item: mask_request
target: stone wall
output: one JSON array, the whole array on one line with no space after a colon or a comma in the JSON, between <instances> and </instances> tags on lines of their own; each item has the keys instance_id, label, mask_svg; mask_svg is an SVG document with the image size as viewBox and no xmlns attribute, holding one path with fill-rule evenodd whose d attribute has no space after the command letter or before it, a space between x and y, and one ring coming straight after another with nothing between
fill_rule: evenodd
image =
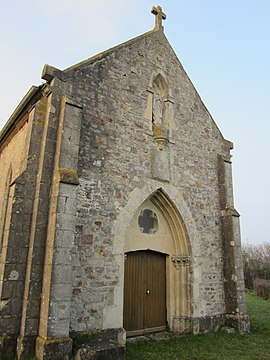
<instances>
[{"instance_id":1,"label":"stone wall","mask_svg":"<svg viewBox=\"0 0 270 360\"><path fill-rule=\"evenodd\" d=\"M1 144L0 153L0 166L1 170L0 185L0 231L2 230L4 218L6 200L7 188L12 182L15 179L25 170L27 162L27 158L29 143L29 138L31 131L31 120L29 121L28 113L21 121L21 126L13 132L13 136L8 139Z\"/></svg>"},{"instance_id":2,"label":"stone wall","mask_svg":"<svg viewBox=\"0 0 270 360\"><path fill-rule=\"evenodd\" d=\"M174 105L174 127L171 140L167 146L170 158L171 179L170 186L175 187L182 195L194 219L199 236L197 240L190 238L192 253L193 279L193 315L197 317L218 315L225 313L224 302L218 173L218 154L228 155L230 150L228 142L223 138L182 67L162 33L159 31L119 47L95 60L70 69L67 76L71 76L74 90L73 95L82 103L83 111L79 157L78 217L77 221L76 240L73 251L74 275L71 326L73 330L81 331L93 328L102 328L106 322L104 316L106 309L115 305L119 299L116 289L122 276L120 270L123 253L115 253L114 246L118 240L112 232L115 222L129 200L129 195L135 188L139 191L152 180L151 156L155 146L153 135L149 129L149 119L145 117L151 81L159 72L164 75L171 92ZM160 187L164 185L164 181L159 181Z\"/></svg>"},{"instance_id":3,"label":"stone wall","mask_svg":"<svg viewBox=\"0 0 270 360\"><path fill-rule=\"evenodd\" d=\"M12 164L12 182L8 192L9 196L8 215L5 220L5 227L1 257L1 306L0 317L1 339L4 344L3 355L16 352L17 339L20 335L19 347L30 348L34 351L35 344L33 340L38 333L40 297L43 269L43 259L45 246L42 242L42 235L44 235L44 224L46 227L46 218L41 210L38 217L39 205L45 210L43 198L36 185L37 178L41 181L42 177L38 175L38 169L44 165L40 158L43 130L45 122L47 103L47 96L40 87L34 93L35 99L29 98L30 103L23 110L23 114L14 119L11 129L2 140L1 157L8 159ZM24 343L20 340L27 339ZM36 231L38 235L36 243Z\"/></svg>"}]
</instances>

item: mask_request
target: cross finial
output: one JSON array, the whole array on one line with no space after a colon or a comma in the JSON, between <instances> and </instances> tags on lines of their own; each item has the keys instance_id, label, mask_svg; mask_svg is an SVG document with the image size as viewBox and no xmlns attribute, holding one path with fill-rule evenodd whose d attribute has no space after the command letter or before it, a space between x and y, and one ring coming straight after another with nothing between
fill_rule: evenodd
<instances>
[{"instance_id":1,"label":"cross finial","mask_svg":"<svg viewBox=\"0 0 270 360\"><path fill-rule=\"evenodd\" d=\"M162 12L162 10L161 6L153 6L151 11L155 16L155 30L162 28L162 20L165 20L167 16L166 15L166 14Z\"/></svg>"}]
</instances>

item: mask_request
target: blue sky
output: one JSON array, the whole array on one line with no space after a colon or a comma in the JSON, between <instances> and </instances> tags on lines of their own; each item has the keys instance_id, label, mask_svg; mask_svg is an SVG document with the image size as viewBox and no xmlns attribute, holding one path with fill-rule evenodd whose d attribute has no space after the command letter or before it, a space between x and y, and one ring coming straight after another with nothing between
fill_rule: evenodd
<instances>
[{"instance_id":1,"label":"blue sky","mask_svg":"<svg viewBox=\"0 0 270 360\"><path fill-rule=\"evenodd\" d=\"M235 144L233 152L233 162L235 206L241 214L242 238L243 242L255 243L270 242L268 223L270 216L269 206L270 196L270 173L268 157L270 153L270 112L268 108L270 103L270 20L270 0L228 0L224 1L208 0L164 0L159 3L168 16L164 23L166 35L204 102L224 136ZM0 18L0 66L1 70L0 105L0 126L1 128L31 85L41 84L40 74L45 63L63 69L106 49L152 29L154 25L154 17L150 12L152 5L159 5L150 0L33 0L23 1L16 1L2 3Z\"/></svg>"}]
</instances>

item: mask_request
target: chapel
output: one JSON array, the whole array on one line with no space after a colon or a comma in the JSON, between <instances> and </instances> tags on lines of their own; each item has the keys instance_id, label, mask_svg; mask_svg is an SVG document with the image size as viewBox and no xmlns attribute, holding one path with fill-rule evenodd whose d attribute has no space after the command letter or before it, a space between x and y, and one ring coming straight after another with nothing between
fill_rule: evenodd
<instances>
[{"instance_id":1,"label":"chapel","mask_svg":"<svg viewBox=\"0 0 270 360\"><path fill-rule=\"evenodd\" d=\"M153 30L87 59L64 70L45 64L42 73L43 84L31 87L0 132L0 357L25 359L35 355L38 360L95 359L99 351L109 355L103 358L124 359L126 338L165 330L180 334L186 333L195 334L216 330L225 325L243 333L249 331L249 318L246 311L239 219L239 213L234 209L231 152L234 144L224 138L200 97L164 34L163 22L167 17L158 5L152 9L155 19L155 26Z\"/></svg>"}]
</instances>

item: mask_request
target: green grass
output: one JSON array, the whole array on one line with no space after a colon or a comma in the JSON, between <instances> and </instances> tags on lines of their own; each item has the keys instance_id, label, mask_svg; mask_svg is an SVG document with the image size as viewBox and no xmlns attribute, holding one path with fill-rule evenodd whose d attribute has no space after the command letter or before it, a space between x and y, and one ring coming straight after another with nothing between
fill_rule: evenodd
<instances>
[{"instance_id":1,"label":"green grass","mask_svg":"<svg viewBox=\"0 0 270 360\"><path fill-rule=\"evenodd\" d=\"M126 356L126 360L157 360L161 359L164 360L168 359L173 360L217 360L270 360L270 302L262 299L248 292L247 299L248 312L251 320L251 332L248 334L228 334L220 331L214 333L202 334L194 336L186 335L164 341L149 340L139 341L132 343L127 343Z\"/></svg>"}]
</instances>

